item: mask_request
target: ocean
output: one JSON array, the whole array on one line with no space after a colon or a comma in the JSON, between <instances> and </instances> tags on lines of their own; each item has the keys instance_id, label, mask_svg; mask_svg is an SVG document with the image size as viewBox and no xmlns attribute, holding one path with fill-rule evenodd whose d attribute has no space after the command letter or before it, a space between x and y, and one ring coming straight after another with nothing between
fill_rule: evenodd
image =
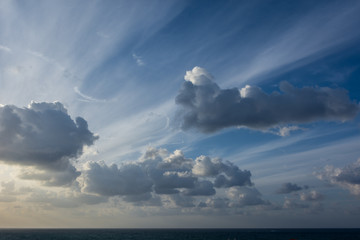
<instances>
[{"instance_id":1,"label":"ocean","mask_svg":"<svg viewBox=\"0 0 360 240\"><path fill-rule=\"evenodd\" d=\"M360 229L0 229L0 240L88 240L173 240L351 240L360 239Z\"/></svg>"}]
</instances>

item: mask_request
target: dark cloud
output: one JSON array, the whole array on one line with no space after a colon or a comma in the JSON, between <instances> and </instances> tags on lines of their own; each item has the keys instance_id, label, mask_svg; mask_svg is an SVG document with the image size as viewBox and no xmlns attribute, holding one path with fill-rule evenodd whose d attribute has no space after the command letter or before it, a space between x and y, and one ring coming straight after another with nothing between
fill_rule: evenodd
<instances>
[{"instance_id":1,"label":"dark cloud","mask_svg":"<svg viewBox=\"0 0 360 240\"><path fill-rule=\"evenodd\" d=\"M82 150L85 145L91 145L98 137L89 131L87 123L83 118L79 117L73 121L62 104L58 102L50 103L43 102L39 103L32 102L27 108L20 108L10 105L0 106L0 159L7 164L13 164L34 167L42 172L27 173L21 177L29 179L49 180L48 185L68 185L81 174L70 164L70 159L75 158L82 154Z\"/></svg>"},{"instance_id":2,"label":"dark cloud","mask_svg":"<svg viewBox=\"0 0 360 240\"><path fill-rule=\"evenodd\" d=\"M299 186L296 184L295 184L288 182L289 183L284 183L281 187L281 188L276 191L277 193L282 194L286 194L297 191L302 190L303 188Z\"/></svg>"},{"instance_id":3,"label":"dark cloud","mask_svg":"<svg viewBox=\"0 0 360 240\"><path fill-rule=\"evenodd\" d=\"M182 152L176 149L171 155L166 150L150 148L145 153L137 162L128 163L118 166L114 164L110 166L103 163L98 163L92 162L88 163L82 174L82 180L83 184L82 189L84 192L93 193L103 196L121 196L123 200L142 205L138 202L145 202L150 200L157 196L161 196L166 197L176 205L181 206L194 207L194 201L196 197L217 195L215 188L229 188L235 186L251 186L251 172L240 170L237 166L229 162L224 162L218 158L214 159L204 156L197 157L195 161L189 158L185 158Z\"/></svg>"},{"instance_id":4,"label":"dark cloud","mask_svg":"<svg viewBox=\"0 0 360 240\"><path fill-rule=\"evenodd\" d=\"M359 107L357 103L351 101L348 96L347 91L339 88L337 89L314 87L297 88L286 82L280 84L280 92L269 94L266 93L256 86L247 86L241 89L234 88L230 89L221 89L213 80L211 75L201 68L196 67L191 71L187 71L184 84L176 98L176 103L183 107L180 112L181 120L181 125L183 129L196 128L203 132L213 132L228 127L243 126L255 129L265 129L284 124L295 123L304 123L319 120L338 120L343 121L351 119L358 113Z\"/></svg>"},{"instance_id":5,"label":"dark cloud","mask_svg":"<svg viewBox=\"0 0 360 240\"><path fill-rule=\"evenodd\" d=\"M323 171L316 173L317 177L322 180L324 180L331 183L332 184L338 185L349 190L352 194L356 195L360 195L360 158L358 161L343 168L336 168L332 166L326 166Z\"/></svg>"}]
</instances>

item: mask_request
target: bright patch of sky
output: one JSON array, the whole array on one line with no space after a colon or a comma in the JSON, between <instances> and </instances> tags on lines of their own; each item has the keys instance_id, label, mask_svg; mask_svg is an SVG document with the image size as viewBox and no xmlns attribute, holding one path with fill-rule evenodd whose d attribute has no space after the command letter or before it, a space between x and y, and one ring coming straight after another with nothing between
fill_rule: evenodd
<instances>
[{"instance_id":1,"label":"bright patch of sky","mask_svg":"<svg viewBox=\"0 0 360 240\"><path fill-rule=\"evenodd\" d=\"M0 169L0 227L360 227L356 217L360 212L360 121L359 112L360 90L360 58L359 1L155 1L15 1L5 0L0 2Z\"/></svg>"}]
</instances>

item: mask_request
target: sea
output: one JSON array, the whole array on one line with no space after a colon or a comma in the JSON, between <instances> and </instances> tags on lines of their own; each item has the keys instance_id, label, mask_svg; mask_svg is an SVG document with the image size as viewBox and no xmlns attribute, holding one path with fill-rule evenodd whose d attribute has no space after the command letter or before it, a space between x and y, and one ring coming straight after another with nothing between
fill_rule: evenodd
<instances>
[{"instance_id":1,"label":"sea","mask_svg":"<svg viewBox=\"0 0 360 240\"><path fill-rule=\"evenodd\" d=\"M0 240L88 240L353 240L360 239L360 229L0 229Z\"/></svg>"}]
</instances>

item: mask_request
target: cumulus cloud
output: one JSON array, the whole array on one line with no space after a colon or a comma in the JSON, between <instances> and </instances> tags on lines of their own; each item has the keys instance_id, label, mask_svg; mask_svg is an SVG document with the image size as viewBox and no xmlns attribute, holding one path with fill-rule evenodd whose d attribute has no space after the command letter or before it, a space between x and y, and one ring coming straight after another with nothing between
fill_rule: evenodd
<instances>
[{"instance_id":1,"label":"cumulus cloud","mask_svg":"<svg viewBox=\"0 0 360 240\"><path fill-rule=\"evenodd\" d=\"M196 128L203 132L210 133L228 127L238 127L242 126L257 129L267 129L284 124L299 123L305 123L318 120L338 120L343 121L351 119L358 113L359 108L358 104L350 100L346 90L338 88L337 89L314 87L309 87L297 88L286 82L280 84L280 92L268 94L258 87L248 85L241 89L236 88L226 89L222 89L213 81L213 77L204 69L196 66L192 71L187 71L185 77L185 81L176 98L176 103L182 107L180 112L181 120L181 126L183 129ZM281 130L280 134L286 135L293 130L297 130L295 126Z\"/></svg>"},{"instance_id":2,"label":"cumulus cloud","mask_svg":"<svg viewBox=\"0 0 360 240\"><path fill-rule=\"evenodd\" d=\"M45 102L39 103L33 102L27 107L21 108L11 105L4 105L0 107L0 160L8 164L13 164L27 166L31 166L34 170L32 173L30 168L20 176L26 179L36 179L44 181L51 185L65 185L69 184L81 174L71 164L70 159L75 158L82 154L82 150L84 146L92 145L98 137L88 130L87 122L81 117L72 120L64 106L60 102L49 103Z\"/></svg>"},{"instance_id":3,"label":"cumulus cloud","mask_svg":"<svg viewBox=\"0 0 360 240\"><path fill-rule=\"evenodd\" d=\"M242 208L248 206L270 205L270 202L263 199L261 193L255 188L243 187L235 186L237 187L232 187L226 190L226 196L219 197L215 196L216 197L209 198L204 202L200 202L198 206L201 208L227 209Z\"/></svg>"},{"instance_id":4,"label":"cumulus cloud","mask_svg":"<svg viewBox=\"0 0 360 240\"><path fill-rule=\"evenodd\" d=\"M196 175L206 177L212 177L217 176L214 183L215 187L226 187L226 188L234 186L244 186L246 185L251 186L252 184L250 180L251 175L250 171L245 170L241 170L235 165L230 162L224 163L218 158L212 159L205 156L201 156L195 159L195 164L192 170L193 174Z\"/></svg>"},{"instance_id":5,"label":"cumulus cloud","mask_svg":"<svg viewBox=\"0 0 360 240\"><path fill-rule=\"evenodd\" d=\"M297 185L298 184L294 184L289 182L288 183L284 183L281 187L281 188L276 191L277 193L282 194L286 194L297 191L301 190L304 188ZM305 188L307 188L307 186L304 187Z\"/></svg>"},{"instance_id":6,"label":"cumulus cloud","mask_svg":"<svg viewBox=\"0 0 360 240\"><path fill-rule=\"evenodd\" d=\"M345 168L336 168L333 166L329 166L331 165L326 166L323 171L316 173L315 173L319 179L329 182L332 184L338 185L344 188L349 190L352 194L360 196L360 159L359 159L354 163L349 165L344 167Z\"/></svg>"},{"instance_id":7,"label":"cumulus cloud","mask_svg":"<svg viewBox=\"0 0 360 240\"><path fill-rule=\"evenodd\" d=\"M204 196L215 195L216 193L213 183L209 181L205 180L203 181L197 181L195 184L194 188L184 190L183 194L189 196Z\"/></svg>"},{"instance_id":8,"label":"cumulus cloud","mask_svg":"<svg viewBox=\"0 0 360 240\"><path fill-rule=\"evenodd\" d=\"M228 190L227 195L230 200L231 200L230 205L230 207L241 207L245 206L262 205L266 205L271 203L268 202L263 200L261 195L259 191L255 188L243 187L232 187Z\"/></svg>"},{"instance_id":9,"label":"cumulus cloud","mask_svg":"<svg viewBox=\"0 0 360 240\"><path fill-rule=\"evenodd\" d=\"M314 190L313 191L301 193L300 195L300 199L303 201L317 201L325 199L323 198L325 197L321 194Z\"/></svg>"},{"instance_id":10,"label":"cumulus cloud","mask_svg":"<svg viewBox=\"0 0 360 240\"><path fill-rule=\"evenodd\" d=\"M115 164L109 166L104 163L99 163L91 162L86 165L81 178L82 191L85 192L109 197L114 196L121 196L125 201L137 203L145 202L160 196L176 205L180 207L192 207L196 206L197 198L216 195L216 188L225 188L251 186L253 185L250 179L251 175L250 171L245 170L241 170L235 165L229 162L224 162L218 158L212 158L205 156L200 156L195 160L185 157L183 153L179 150L169 153L163 149L149 148L139 160L135 162L125 163L119 166ZM249 205L244 199L244 204ZM237 207L241 207L238 203Z\"/></svg>"},{"instance_id":11,"label":"cumulus cloud","mask_svg":"<svg viewBox=\"0 0 360 240\"><path fill-rule=\"evenodd\" d=\"M120 168L115 164L108 166L104 163L89 162L91 163L87 163L87 169L83 173L85 184L83 188L84 192L91 192L96 193L100 195L106 196L127 195L137 195L146 193L151 191L152 183L150 178L141 166L134 164L129 164L125 165Z\"/></svg>"}]
</instances>

